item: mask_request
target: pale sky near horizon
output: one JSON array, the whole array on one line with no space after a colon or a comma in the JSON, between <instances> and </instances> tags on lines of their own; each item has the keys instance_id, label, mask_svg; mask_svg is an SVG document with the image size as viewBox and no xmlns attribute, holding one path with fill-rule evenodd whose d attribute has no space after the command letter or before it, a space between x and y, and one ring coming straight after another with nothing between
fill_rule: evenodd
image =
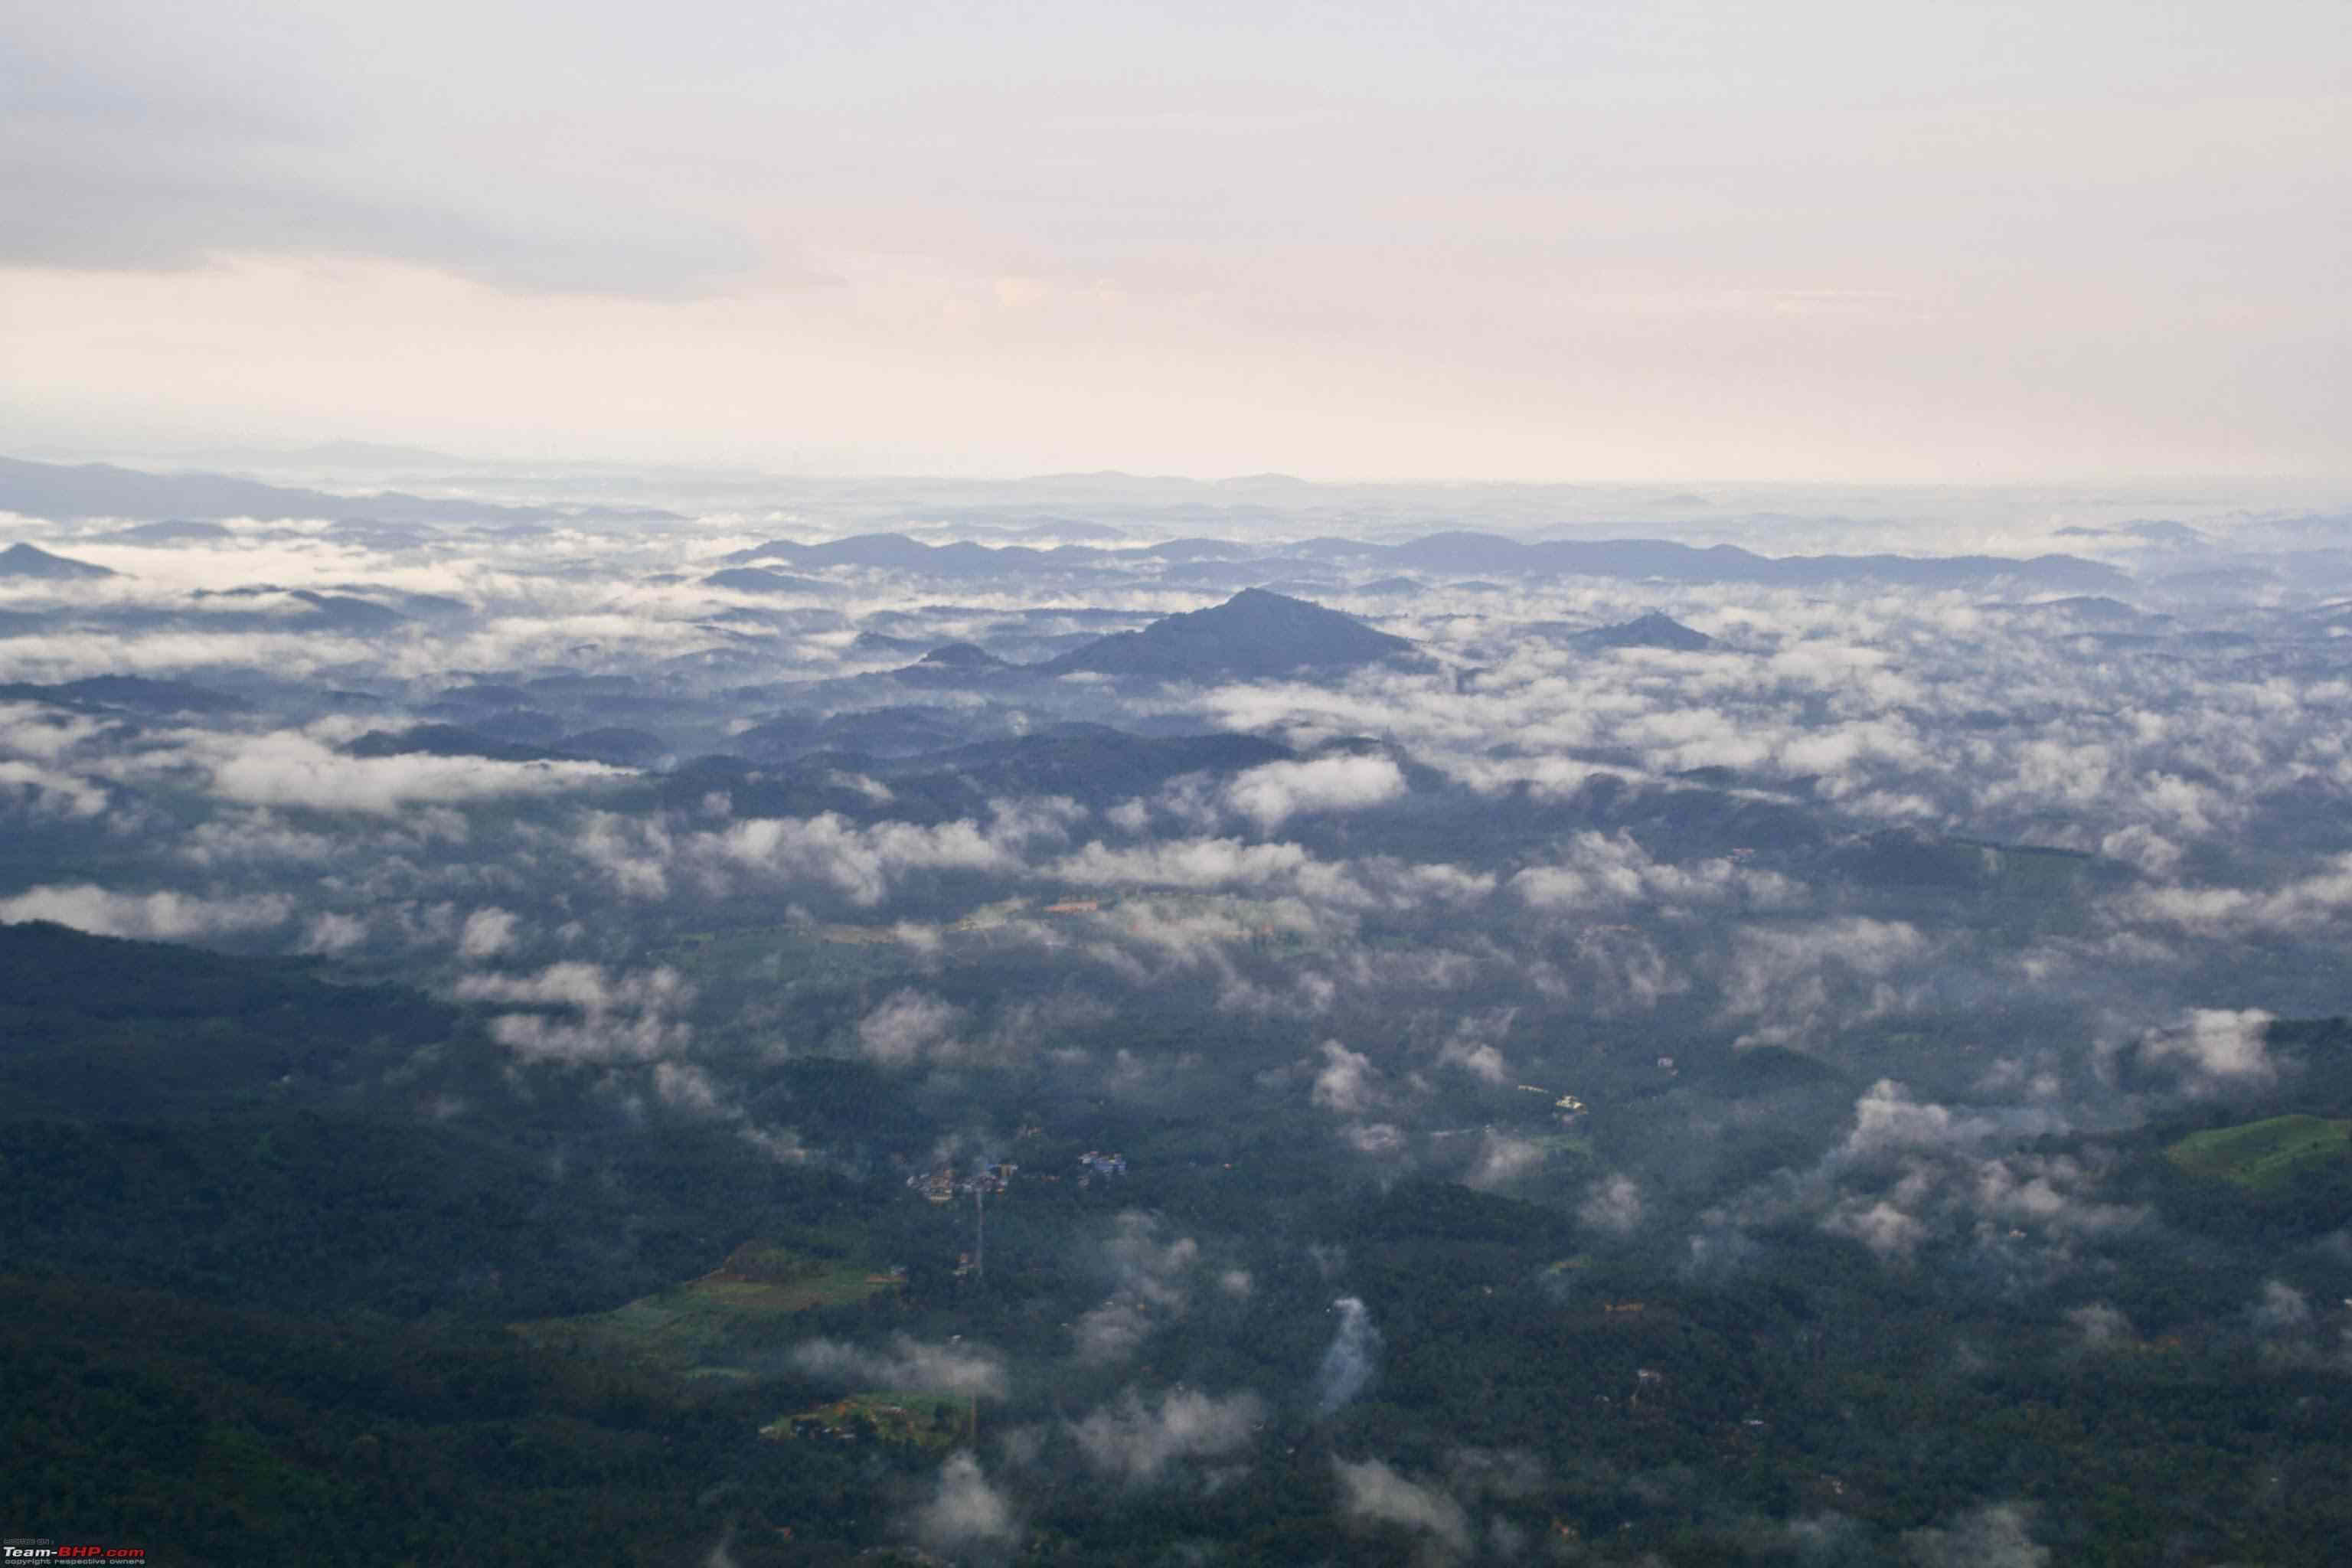
<instances>
[{"instance_id":1,"label":"pale sky near horizon","mask_svg":"<svg viewBox=\"0 0 2352 1568\"><path fill-rule=\"evenodd\" d=\"M0 447L378 439L471 452L987 473L1103 468L1209 475L1276 469L1329 478L1929 479L2350 473L2342 412L2352 404L2352 8L2336 0L2217 5L1796 0L1781 5L1281 4L740 5L415 0L398 7L203 0L184 7L84 0L0 13Z\"/></svg>"}]
</instances>

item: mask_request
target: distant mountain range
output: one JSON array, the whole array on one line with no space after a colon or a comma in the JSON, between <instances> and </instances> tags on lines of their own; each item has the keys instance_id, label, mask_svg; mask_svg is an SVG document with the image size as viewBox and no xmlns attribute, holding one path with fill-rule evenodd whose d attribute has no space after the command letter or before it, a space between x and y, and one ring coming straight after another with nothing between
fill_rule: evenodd
<instances>
[{"instance_id":1,"label":"distant mountain range","mask_svg":"<svg viewBox=\"0 0 2352 1568\"><path fill-rule=\"evenodd\" d=\"M1574 646L1591 650L1641 647L1695 652L1709 650L1722 646L1715 639L1659 613L1652 611L1631 622L1600 627L1570 638Z\"/></svg>"},{"instance_id":2,"label":"distant mountain range","mask_svg":"<svg viewBox=\"0 0 2352 1568\"><path fill-rule=\"evenodd\" d=\"M1454 531L1431 535L1386 551L1387 557L1406 567L1492 574L1538 573L1682 582L1730 582L1807 585L1850 579L1866 579L1921 587L1949 587L2005 578L2076 593L2118 586L2129 581L2119 569L2078 557L2051 553L2036 557L1843 555L1768 557L1731 545L1698 547L1655 540L1555 541L1529 543L1484 532Z\"/></svg>"},{"instance_id":3,"label":"distant mountain range","mask_svg":"<svg viewBox=\"0 0 2352 1568\"><path fill-rule=\"evenodd\" d=\"M0 458L0 510L60 521L99 517L165 520L363 518L377 522L430 522L520 525L576 520L680 521L678 514L649 509L530 507L425 498L389 491L356 497L281 487L229 476L201 473L157 475L100 464L68 466Z\"/></svg>"},{"instance_id":4,"label":"distant mountain range","mask_svg":"<svg viewBox=\"0 0 2352 1568\"><path fill-rule=\"evenodd\" d=\"M1302 670L1324 671L1355 667L1412 653L1415 646L1406 639L1377 631L1353 617L1299 599L1258 589L1246 589L1219 606L1162 618L1138 631L1116 633L1032 668L1048 676L1085 673L1170 679L1273 678Z\"/></svg>"},{"instance_id":5,"label":"distant mountain range","mask_svg":"<svg viewBox=\"0 0 2352 1568\"><path fill-rule=\"evenodd\" d=\"M1038 663L1011 663L967 642L932 647L919 661L888 673L902 685L925 688L979 689L1015 687L1043 679L1082 674L1163 681L1276 679L1290 675L1332 673L1380 661L1419 658L1414 643L1375 630L1351 616L1281 594L1253 587L1213 607L1161 617L1142 627L1096 637Z\"/></svg>"},{"instance_id":6,"label":"distant mountain range","mask_svg":"<svg viewBox=\"0 0 2352 1568\"><path fill-rule=\"evenodd\" d=\"M759 567L732 567L712 573L701 579L704 585L746 594L823 594L834 592L832 585L822 581L778 573Z\"/></svg>"},{"instance_id":7,"label":"distant mountain range","mask_svg":"<svg viewBox=\"0 0 2352 1568\"><path fill-rule=\"evenodd\" d=\"M2000 582L2042 592L2084 595L2116 591L2131 580L2116 566L2062 553L2032 557L1864 555L1765 556L1730 544L1703 547L1644 539L1525 541L1486 532L1452 530L1389 547L1329 537L1270 547L1222 539L1180 538L1145 546L929 544L902 534L880 531L811 544L781 538L732 553L719 564L743 568L774 562L803 572L842 567L891 570L945 579L1083 574L1118 567L1231 564L1210 577L1223 585L1253 585L1317 575L1301 568L1336 563L1447 575L1580 575L1682 583L1744 583L1801 586L1860 580L1927 588L1978 587ZM236 516L267 521L324 517L388 531L433 522L527 527L572 521L676 522L678 514L650 508L515 506L386 491L347 497L214 473L153 474L100 464L68 466L0 458L0 510L60 521L108 516L184 524ZM202 536L177 529L142 538L141 542L179 542ZM1409 578L1383 578L1381 591L1410 591ZM1100 532L1076 522L1040 533Z\"/></svg>"},{"instance_id":8,"label":"distant mountain range","mask_svg":"<svg viewBox=\"0 0 2352 1568\"><path fill-rule=\"evenodd\" d=\"M1066 545L1044 550L1027 545L985 546L966 542L933 545L897 533L874 533L811 545L781 539L731 553L722 560L739 565L774 561L804 570L839 566L904 571L941 577L975 577L1041 574L1079 568L1094 568L1142 559L1150 552L1111 551L1094 546Z\"/></svg>"},{"instance_id":9,"label":"distant mountain range","mask_svg":"<svg viewBox=\"0 0 2352 1568\"><path fill-rule=\"evenodd\" d=\"M561 750L500 741L456 725L421 724L396 731L371 730L345 744L342 751L354 757L370 759L413 755L442 757L471 757L515 763L573 760L573 754Z\"/></svg>"},{"instance_id":10,"label":"distant mountain range","mask_svg":"<svg viewBox=\"0 0 2352 1568\"><path fill-rule=\"evenodd\" d=\"M41 702L57 706L79 708L125 709L147 712L232 714L249 710L252 705L243 699L182 681L110 673L53 685L21 682L0 684L0 700Z\"/></svg>"},{"instance_id":11,"label":"distant mountain range","mask_svg":"<svg viewBox=\"0 0 2352 1568\"><path fill-rule=\"evenodd\" d=\"M152 547L215 542L235 537L230 531L217 522L183 520L168 520L132 525L100 537L106 542L121 543Z\"/></svg>"},{"instance_id":12,"label":"distant mountain range","mask_svg":"<svg viewBox=\"0 0 2352 1568\"><path fill-rule=\"evenodd\" d=\"M989 801L1038 795L1063 796L1098 807L1152 795L1178 777L1205 773L1222 778L1297 755L1287 747L1262 737L1231 733L1143 737L1097 724L1062 723L1019 737L966 742L953 732L954 716L940 710L910 708L863 716L876 721L851 725L790 715L733 738L738 753L694 758L658 783L663 797L683 806L700 802L712 789L726 789L740 813L804 816L828 811L860 819L941 823L986 812ZM845 770L886 782L887 795L858 790L845 782Z\"/></svg>"},{"instance_id":13,"label":"distant mountain range","mask_svg":"<svg viewBox=\"0 0 2352 1568\"><path fill-rule=\"evenodd\" d=\"M59 581L100 579L118 575L109 568L51 553L30 544L20 542L0 552L0 577Z\"/></svg>"},{"instance_id":14,"label":"distant mountain range","mask_svg":"<svg viewBox=\"0 0 2352 1568\"><path fill-rule=\"evenodd\" d=\"M1730 545L1698 547L1656 540L1524 542L1489 533L1450 531L1390 547L1328 538L1268 548L1222 540L1180 539L1140 547L1108 549L1089 545L989 547L970 542L931 545L901 534L872 532L811 545L778 539L726 556L735 565L777 561L803 571L846 567L902 571L940 578L968 579L1159 564L1220 582L1257 574L1267 583L1339 560L1444 575L1578 575L1681 583L1738 583L1800 586L1860 580L1927 588L1979 587L2002 581L2046 592L2086 594L2118 590L2131 581L2120 569L2080 557L2053 553L2034 557L1855 555L1769 557ZM1390 575L1372 584L1370 592L1411 592L1414 579Z\"/></svg>"}]
</instances>

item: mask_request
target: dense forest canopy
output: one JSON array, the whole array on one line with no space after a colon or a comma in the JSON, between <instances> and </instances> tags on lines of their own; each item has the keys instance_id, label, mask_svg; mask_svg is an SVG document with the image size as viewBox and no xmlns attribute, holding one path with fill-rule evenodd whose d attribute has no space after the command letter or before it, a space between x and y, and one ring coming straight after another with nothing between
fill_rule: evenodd
<instances>
[{"instance_id":1,"label":"dense forest canopy","mask_svg":"<svg viewBox=\"0 0 2352 1568\"><path fill-rule=\"evenodd\" d=\"M2332 1563L2352 1521L2352 1026L2339 957L2352 924L2343 640L2341 519L2098 512L1995 556L1906 553L1865 520L1821 513L1801 554L1725 516L1555 527L1533 498L1299 485L1233 495L1176 483L799 487L761 505L680 478L659 519L546 480L483 481L461 506L235 486L160 531L104 473L108 503L26 531L45 552L0 587L0 1378L11 1414L0 1481L14 1534L146 1546L156 1563Z\"/></svg>"}]
</instances>

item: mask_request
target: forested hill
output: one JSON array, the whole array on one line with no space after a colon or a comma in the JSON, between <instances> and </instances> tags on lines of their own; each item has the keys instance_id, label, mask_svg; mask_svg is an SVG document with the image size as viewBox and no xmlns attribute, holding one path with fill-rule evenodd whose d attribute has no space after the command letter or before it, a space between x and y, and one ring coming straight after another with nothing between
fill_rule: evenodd
<instances>
[{"instance_id":1,"label":"forested hill","mask_svg":"<svg viewBox=\"0 0 2352 1568\"><path fill-rule=\"evenodd\" d=\"M330 1089L354 1085L450 1034L456 1011L405 989L331 984L308 961L244 958L162 943L89 935L55 923L30 921L0 928L0 1102L8 1117L127 1118L194 1114L230 1106L312 1099Z\"/></svg>"},{"instance_id":2,"label":"forested hill","mask_svg":"<svg viewBox=\"0 0 2352 1568\"><path fill-rule=\"evenodd\" d=\"M1543 1205L1426 1173L1370 1181L1317 1155L1280 1101L1212 1091L1146 1104L1068 1096L1022 1068L971 1064L951 1097L892 1094L889 1065L826 1051L814 1005L759 1092L862 1163L814 1162L747 1138L723 1105L633 1102L593 1067L518 1063L470 1012L398 987L342 984L317 961L260 961L28 924L0 927L0 1394L23 1412L0 1483L51 1535L90 1533L187 1564L730 1561L753 1568L914 1560L905 1519L975 1422L985 1462L1008 1467L1006 1433L1062 1475L1109 1474L1109 1484L1040 1486L1019 1562L1157 1562L1206 1539L1228 1563L1474 1562L1467 1533L1363 1513L1367 1452L1389 1451L1478 1502L1482 1542L1559 1542L1563 1560L1778 1563L1972 1561L1894 1544L1995 1529L1988 1491L2047 1524L2056 1562L2150 1563L2187 1527L2225 1561L2321 1566L2352 1522L2352 1404L2340 1400L2323 1310L2280 1282L2273 1326L2246 1315L2246 1289L2332 1247L2352 1165L2342 1023L2275 1025L2262 1087L2118 1133L2054 1132L2020 1146L2021 1170L2107 1172L2112 1202L2079 1222L2176 1237L2210 1267L2129 1242L2053 1314L2021 1315L1995 1242L1929 1240L1894 1268L1855 1237L1760 1215L1760 1244L1726 1267L1695 1268L1689 1237L1632 1235L1604 1205ZM1727 1169L1790 1172L1857 1087L1811 1058L1765 1047L1717 1060L1685 1051L1673 1083L1691 1102L1765 1108L1716 1136ZM935 1160L977 1116L1006 1125L1009 1179L986 1200L986 1273L971 1267L975 1205L924 1201ZM1556 1118L1557 1097L1507 1082L1477 1089L1463 1137L1530 1125L1566 1163L1620 1133ZM1138 1056L1237 1045L1163 1019L1122 1033ZM1668 1102L1625 1094L1612 1106L1631 1141L1666 1136ZM1758 1521L1830 1518L1828 1556ZM2250 1500L2244 1478L2273 1468L2306 1484ZM2173 1071L2161 1052L2119 1073Z\"/></svg>"}]
</instances>

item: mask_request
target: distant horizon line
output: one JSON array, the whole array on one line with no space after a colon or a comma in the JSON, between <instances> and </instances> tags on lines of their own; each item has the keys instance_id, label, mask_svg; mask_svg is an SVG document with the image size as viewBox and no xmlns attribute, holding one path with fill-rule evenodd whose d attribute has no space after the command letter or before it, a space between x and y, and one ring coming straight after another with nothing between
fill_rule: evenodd
<instances>
[{"instance_id":1,"label":"distant horizon line","mask_svg":"<svg viewBox=\"0 0 2352 1568\"><path fill-rule=\"evenodd\" d=\"M1810 477L1664 475L1532 479L1454 475L1318 476L1269 468L1234 473L1193 473L1106 468L1078 468L997 472L915 468L782 468L718 459L496 455L450 452L389 442L335 440L286 447L88 446L33 443L0 457L64 466L134 466L144 463L305 463L380 474L404 468L474 465L502 469L551 468L579 473L667 473L801 482L1044 484L1094 481L1233 488L1284 485L1315 489L1657 489L1706 486L1749 489L1859 489L1916 490L2082 489L2195 485L2352 485L2352 471L2336 474L2281 470L2139 472L2126 474L2002 475L1975 478ZM371 468L364 454L379 454ZM180 472L222 471L190 468Z\"/></svg>"}]
</instances>

